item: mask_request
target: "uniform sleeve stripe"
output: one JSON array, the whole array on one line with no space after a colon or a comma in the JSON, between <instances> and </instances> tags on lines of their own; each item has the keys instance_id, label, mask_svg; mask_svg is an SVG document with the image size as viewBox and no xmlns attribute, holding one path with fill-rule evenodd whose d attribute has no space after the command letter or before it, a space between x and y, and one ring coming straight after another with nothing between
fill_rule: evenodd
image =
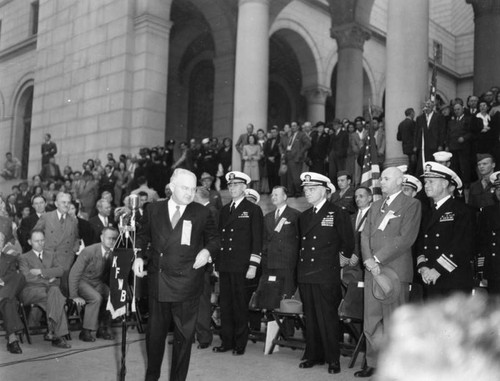
<instances>
[{"instance_id":1,"label":"uniform sleeve stripe","mask_svg":"<svg viewBox=\"0 0 500 381\"><path fill-rule=\"evenodd\" d=\"M427 258L423 255L419 255L421 256L418 256L417 261L417 265L421 264L422 263L427 262Z\"/></svg>"},{"instance_id":2,"label":"uniform sleeve stripe","mask_svg":"<svg viewBox=\"0 0 500 381\"><path fill-rule=\"evenodd\" d=\"M251 254L250 261L251 262L258 264L260 264L261 260L261 256L257 254Z\"/></svg>"},{"instance_id":3,"label":"uniform sleeve stripe","mask_svg":"<svg viewBox=\"0 0 500 381\"><path fill-rule=\"evenodd\" d=\"M457 265L446 256L443 253L437 260L438 263L445 269L449 272L450 272L454 271L457 267Z\"/></svg>"},{"instance_id":4,"label":"uniform sleeve stripe","mask_svg":"<svg viewBox=\"0 0 500 381\"><path fill-rule=\"evenodd\" d=\"M484 267L485 257L478 257L477 259L477 263L478 267Z\"/></svg>"}]
</instances>

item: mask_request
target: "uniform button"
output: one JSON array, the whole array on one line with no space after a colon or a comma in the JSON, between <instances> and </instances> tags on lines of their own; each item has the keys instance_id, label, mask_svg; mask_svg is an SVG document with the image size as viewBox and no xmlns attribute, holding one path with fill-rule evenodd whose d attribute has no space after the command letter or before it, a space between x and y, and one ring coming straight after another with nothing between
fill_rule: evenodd
<instances>
[{"instance_id":1,"label":"uniform button","mask_svg":"<svg viewBox=\"0 0 500 381\"><path fill-rule=\"evenodd\" d=\"M305 236L301 239L305 240L307 238Z\"/></svg>"},{"instance_id":2,"label":"uniform button","mask_svg":"<svg viewBox=\"0 0 500 381\"><path fill-rule=\"evenodd\" d=\"M428 238L428 235L426 234L425 233L424 238Z\"/></svg>"},{"instance_id":3,"label":"uniform button","mask_svg":"<svg viewBox=\"0 0 500 381\"><path fill-rule=\"evenodd\" d=\"M159 272L161 273L163 271L160 267Z\"/></svg>"},{"instance_id":4,"label":"uniform button","mask_svg":"<svg viewBox=\"0 0 500 381\"><path fill-rule=\"evenodd\" d=\"M232 238L230 238L229 241L232 241Z\"/></svg>"},{"instance_id":5,"label":"uniform button","mask_svg":"<svg viewBox=\"0 0 500 381\"><path fill-rule=\"evenodd\" d=\"M314 251L315 249L315 247L312 247L311 250Z\"/></svg>"},{"instance_id":6,"label":"uniform button","mask_svg":"<svg viewBox=\"0 0 500 381\"><path fill-rule=\"evenodd\" d=\"M427 250L427 246L424 246L424 250Z\"/></svg>"},{"instance_id":7,"label":"uniform button","mask_svg":"<svg viewBox=\"0 0 500 381\"><path fill-rule=\"evenodd\" d=\"M440 236L438 232L436 235L436 237L439 237Z\"/></svg>"},{"instance_id":8,"label":"uniform button","mask_svg":"<svg viewBox=\"0 0 500 381\"><path fill-rule=\"evenodd\" d=\"M303 260L305 259L301 258L301 262L305 261Z\"/></svg>"},{"instance_id":9,"label":"uniform button","mask_svg":"<svg viewBox=\"0 0 500 381\"><path fill-rule=\"evenodd\" d=\"M160 257L163 257L163 253L162 254L161 252Z\"/></svg>"},{"instance_id":10,"label":"uniform button","mask_svg":"<svg viewBox=\"0 0 500 381\"><path fill-rule=\"evenodd\" d=\"M225 249L222 247L221 250L222 251Z\"/></svg>"},{"instance_id":11,"label":"uniform button","mask_svg":"<svg viewBox=\"0 0 500 381\"><path fill-rule=\"evenodd\" d=\"M232 248L231 247L227 250L232 251Z\"/></svg>"},{"instance_id":12,"label":"uniform button","mask_svg":"<svg viewBox=\"0 0 500 381\"><path fill-rule=\"evenodd\" d=\"M225 232L225 229L222 229L222 232Z\"/></svg>"},{"instance_id":13,"label":"uniform button","mask_svg":"<svg viewBox=\"0 0 500 381\"><path fill-rule=\"evenodd\" d=\"M494 242L493 241L492 246L495 246L497 244Z\"/></svg>"},{"instance_id":14,"label":"uniform button","mask_svg":"<svg viewBox=\"0 0 500 381\"><path fill-rule=\"evenodd\" d=\"M494 236L497 234L493 231L492 234Z\"/></svg>"},{"instance_id":15,"label":"uniform button","mask_svg":"<svg viewBox=\"0 0 500 381\"><path fill-rule=\"evenodd\" d=\"M495 256L495 253L492 253L492 256Z\"/></svg>"},{"instance_id":16,"label":"uniform button","mask_svg":"<svg viewBox=\"0 0 500 381\"><path fill-rule=\"evenodd\" d=\"M314 258L311 258L311 262L314 262Z\"/></svg>"},{"instance_id":17,"label":"uniform button","mask_svg":"<svg viewBox=\"0 0 500 381\"><path fill-rule=\"evenodd\" d=\"M313 236L313 239L316 239L316 236Z\"/></svg>"},{"instance_id":18,"label":"uniform button","mask_svg":"<svg viewBox=\"0 0 500 381\"><path fill-rule=\"evenodd\" d=\"M439 248L439 246L436 246L435 249L438 250Z\"/></svg>"},{"instance_id":19,"label":"uniform button","mask_svg":"<svg viewBox=\"0 0 500 381\"><path fill-rule=\"evenodd\" d=\"M235 231L233 230L235 229L231 229L231 232Z\"/></svg>"},{"instance_id":20,"label":"uniform button","mask_svg":"<svg viewBox=\"0 0 500 381\"><path fill-rule=\"evenodd\" d=\"M450 258L453 258L453 254L450 254Z\"/></svg>"}]
</instances>

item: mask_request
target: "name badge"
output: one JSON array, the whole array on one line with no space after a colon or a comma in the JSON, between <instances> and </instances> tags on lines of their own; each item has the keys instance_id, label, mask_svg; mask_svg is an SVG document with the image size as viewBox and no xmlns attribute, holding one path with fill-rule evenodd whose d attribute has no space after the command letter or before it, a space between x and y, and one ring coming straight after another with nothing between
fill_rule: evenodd
<instances>
[{"instance_id":1,"label":"name badge","mask_svg":"<svg viewBox=\"0 0 500 381\"><path fill-rule=\"evenodd\" d=\"M276 230L274 231L279 233L281 230L286 221L286 218L281 218L275 229Z\"/></svg>"},{"instance_id":2,"label":"name badge","mask_svg":"<svg viewBox=\"0 0 500 381\"><path fill-rule=\"evenodd\" d=\"M268 278L268 281L273 282L274 282L278 279L276 278L278 277L270 275Z\"/></svg>"},{"instance_id":3,"label":"name badge","mask_svg":"<svg viewBox=\"0 0 500 381\"><path fill-rule=\"evenodd\" d=\"M384 217L378 228L379 230L384 231L388 224L391 219L397 218L400 216L395 215L394 212L395 211L389 210L387 214Z\"/></svg>"},{"instance_id":4,"label":"name badge","mask_svg":"<svg viewBox=\"0 0 500 381\"><path fill-rule=\"evenodd\" d=\"M187 220L184 220L183 222L181 240L181 245L185 245L190 246L192 229L192 222Z\"/></svg>"}]
</instances>

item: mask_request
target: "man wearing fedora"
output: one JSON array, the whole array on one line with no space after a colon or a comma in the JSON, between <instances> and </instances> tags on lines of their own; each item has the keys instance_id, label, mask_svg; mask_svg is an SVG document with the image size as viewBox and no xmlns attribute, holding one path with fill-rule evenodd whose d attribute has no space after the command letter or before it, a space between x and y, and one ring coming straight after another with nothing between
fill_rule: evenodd
<instances>
[{"instance_id":1,"label":"man wearing fedora","mask_svg":"<svg viewBox=\"0 0 500 381\"><path fill-rule=\"evenodd\" d=\"M433 203L431 211L424 217L417 247L417 265L418 271L422 278L428 298L445 296L457 291L471 293L473 286L473 271L471 265L475 239L475 218L474 209L464 204L453 197L454 189L462 187L462 181L454 171L447 167L435 162L426 162L424 167L425 193Z\"/></svg>"},{"instance_id":2,"label":"man wearing fedora","mask_svg":"<svg viewBox=\"0 0 500 381\"><path fill-rule=\"evenodd\" d=\"M300 368L310 368L319 364L328 363L328 373L340 373L339 322L338 307L342 297L341 292L340 262L348 262L354 251L354 236L349 214L339 207L327 201L327 189L335 190L328 177L314 172L304 172L300 176L306 200L312 206L299 216L299 232L301 236L297 274L300 295L303 303L304 313L307 317L305 334L306 344L303 360L299 365Z\"/></svg>"},{"instance_id":3,"label":"man wearing fedora","mask_svg":"<svg viewBox=\"0 0 500 381\"><path fill-rule=\"evenodd\" d=\"M365 269L364 312L364 332L366 339L366 367L355 373L355 377L369 377L374 374L377 364L377 344L383 336L384 326L395 309L409 300L409 284L413 279L413 264L411 247L417 237L419 229L421 216L421 205L419 201L405 195L402 191L402 186L404 178L402 171L395 167L389 167L382 172L380 184L385 198L373 203L368 213L364 228L361 234L361 247L363 262Z\"/></svg>"},{"instance_id":4,"label":"man wearing fedora","mask_svg":"<svg viewBox=\"0 0 500 381\"><path fill-rule=\"evenodd\" d=\"M221 327L220 331L221 345L213 348L213 352L220 353L232 350L233 355L244 355L248 340L249 330L248 322L249 316L248 305L251 297L247 291L248 282L254 279L261 260L261 255L263 224L263 214L259 206L245 199L245 190L251 181L250 177L244 173L237 171L230 171L226 176L231 201L222 208L219 219L219 230L221 238L221 249L215 261L216 269L219 273L220 285L220 297Z\"/></svg>"}]
</instances>

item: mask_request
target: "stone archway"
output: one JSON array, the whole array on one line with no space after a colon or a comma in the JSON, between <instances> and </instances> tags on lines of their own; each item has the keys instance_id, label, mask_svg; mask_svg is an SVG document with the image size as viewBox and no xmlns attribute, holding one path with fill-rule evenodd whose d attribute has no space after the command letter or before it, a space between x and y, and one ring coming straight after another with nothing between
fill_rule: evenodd
<instances>
[{"instance_id":1,"label":"stone archway","mask_svg":"<svg viewBox=\"0 0 500 381\"><path fill-rule=\"evenodd\" d=\"M33 98L33 93L34 89L33 85L33 81L29 81L21 87L14 108L14 116L12 130L12 152L15 157L19 158L22 164L21 175L23 179L27 178L28 172L30 147Z\"/></svg>"}]
</instances>

